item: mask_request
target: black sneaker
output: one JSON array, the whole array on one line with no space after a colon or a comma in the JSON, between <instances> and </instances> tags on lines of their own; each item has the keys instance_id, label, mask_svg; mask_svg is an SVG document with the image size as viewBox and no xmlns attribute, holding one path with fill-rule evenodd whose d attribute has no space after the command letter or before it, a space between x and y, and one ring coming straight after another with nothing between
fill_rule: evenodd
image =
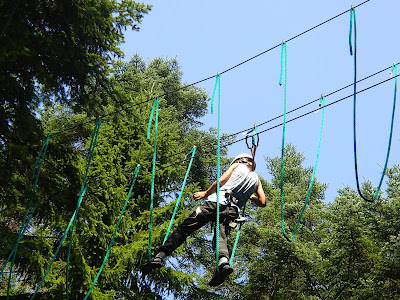
<instances>
[{"instance_id":1,"label":"black sneaker","mask_svg":"<svg viewBox=\"0 0 400 300\"><path fill-rule=\"evenodd\" d=\"M221 264L218 268L219 270L215 272L209 283L210 286L214 287L219 285L223 283L228 275L229 275L233 272L233 268L230 266L228 262Z\"/></svg>"},{"instance_id":2,"label":"black sneaker","mask_svg":"<svg viewBox=\"0 0 400 300\"><path fill-rule=\"evenodd\" d=\"M144 273L148 273L153 270L156 269L158 269L164 266L164 264L163 259L159 257L156 257L152 259L151 262L146 262L139 267L140 270Z\"/></svg>"}]
</instances>

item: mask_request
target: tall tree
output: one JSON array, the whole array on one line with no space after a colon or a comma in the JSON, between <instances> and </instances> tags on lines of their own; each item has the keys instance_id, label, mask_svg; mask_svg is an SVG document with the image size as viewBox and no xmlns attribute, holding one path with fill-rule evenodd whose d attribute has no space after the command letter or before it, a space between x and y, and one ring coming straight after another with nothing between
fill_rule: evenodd
<instances>
[{"instance_id":1,"label":"tall tree","mask_svg":"<svg viewBox=\"0 0 400 300\"><path fill-rule=\"evenodd\" d=\"M47 102L39 112L46 133L58 133L52 135L40 180L40 205L31 226L32 242L25 242L22 251L34 251L35 255L27 258L18 254L16 261L17 269L16 276L23 274L25 278L16 293L35 286L40 280L76 207L77 195L86 166L85 159L95 116L104 115L88 179L89 186L79 212L73 238L70 260L69 283L71 299L80 299L89 289L105 256L125 198L134 167L141 165L140 173L116 237L108 260L92 293L93 298L97 299L117 297L126 299L163 297L167 292L183 299L188 291L193 291L193 275L181 268L170 268L146 277L138 271L138 267L147 259L149 228L149 208L154 137L154 124L151 131L151 139L147 140L146 136L150 113L155 95L161 95L160 102L155 182L154 213L152 241L153 250L160 245L165 234L175 203L170 201L175 199L181 187L188 161L185 156L194 144L199 146L176 220L180 222L190 211L185 206L192 201L190 196L195 187L207 185L214 171L211 165L215 165L215 131L203 132L199 130L197 119L206 113L207 95L200 89L193 87L183 89L180 69L176 60L157 59L146 65L137 55L130 62L122 65L110 79L114 92L110 94L105 88L88 84L87 89L93 89L87 105L83 107L84 113L77 113L69 106ZM65 268L67 256L67 243L65 243L42 287L49 297L62 297L65 293Z\"/></svg>"},{"instance_id":2,"label":"tall tree","mask_svg":"<svg viewBox=\"0 0 400 300\"><path fill-rule=\"evenodd\" d=\"M134 30L139 30L138 25L151 6L129 0L117 1L108 0L94 1L0 1L0 27L6 29L0 38L0 176L3 180L0 184L0 203L1 257L6 257L18 231L30 198L33 182L31 171L44 134L41 120L37 118L37 110L44 102L49 103L55 102L66 106L71 110L62 114L82 111L89 100L87 87L90 83L110 89L109 76L110 67L114 64L113 59L122 55L118 46L123 40L123 31L130 27ZM47 157L47 171L42 174L40 186L47 189L45 198L51 198L53 203L57 203L59 192L70 193L69 198L74 198L80 178L77 172L81 167L78 152L74 152L75 145L69 144L70 139L65 139L59 143L50 142L49 149L54 159ZM42 267L29 261L36 255L24 255L26 267L37 272ZM41 217L36 221L45 223L58 218L55 214L48 218ZM37 249L51 249L51 244L38 242ZM77 134L75 142L82 143L82 135ZM43 196L39 190L37 197Z\"/></svg>"}]
</instances>

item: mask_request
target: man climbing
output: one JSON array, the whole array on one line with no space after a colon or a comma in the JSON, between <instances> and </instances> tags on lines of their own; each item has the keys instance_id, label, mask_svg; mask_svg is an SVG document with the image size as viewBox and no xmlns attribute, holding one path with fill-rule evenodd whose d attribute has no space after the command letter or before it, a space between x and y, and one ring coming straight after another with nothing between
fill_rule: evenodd
<instances>
[{"instance_id":1,"label":"man climbing","mask_svg":"<svg viewBox=\"0 0 400 300\"><path fill-rule=\"evenodd\" d=\"M245 204L249 198L258 206L265 207L266 203L265 195L260 181L257 174L254 172L256 165L251 155L244 153L235 157L227 171L219 179L220 186L219 195L220 211L219 222L219 260L218 269L214 274L209 284L212 286L216 286L222 283L228 275L232 273L233 269L229 264L229 252L227 246L227 240L232 224L238 223L239 211ZM159 249L157 254L150 263L146 263L140 267L144 271L148 271L152 269L163 267L165 257L169 255L184 242L189 235L209 222L216 220L217 205L217 197L216 193L217 183L216 181L205 191L195 192L192 196L196 199L206 199L203 205L198 206L176 229Z\"/></svg>"}]
</instances>

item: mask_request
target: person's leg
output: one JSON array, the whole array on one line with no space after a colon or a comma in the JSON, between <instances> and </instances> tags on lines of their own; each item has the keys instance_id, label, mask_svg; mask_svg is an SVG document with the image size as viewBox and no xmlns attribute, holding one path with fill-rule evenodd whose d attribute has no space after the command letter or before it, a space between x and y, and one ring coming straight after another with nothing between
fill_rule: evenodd
<instances>
[{"instance_id":1,"label":"person's leg","mask_svg":"<svg viewBox=\"0 0 400 300\"><path fill-rule=\"evenodd\" d=\"M159 248L159 252L163 252L167 255L169 255L184 242L189 235L203 226L207 223L215 218L215 203L207 201L202 205L197 207L173 232L167 239L163 245Z\"/></svg>"},{"instance_id":2,"label":"person's leg","mask_svg":"<svg viewBox=\"0 0 400 300\"><path fill-rule=\"evenodd\" d=\"M169 255L185 241L188 236L196 230L200 228L204 225L211 220L215 219L215 203L206 201L203 206L202 204L194 210L173 232L167 239L163 245L159 248L157 253L151 262L145 262L141 267L142 272L147 272L153 269L162 267L164 265L164 261L165 257Z\"/></svg>"},{"instance_id":3,"label":"person's leg","mask_svg":"<svg viewBox=\"0 0 400 300\"><path fill-rule=\"evenodd\" d=\"M233 268L229 264L229 251L227 245L227 241L231 228L229 225L230 221L237 219L238 213L235 208L228 206L223 209L220 214L219 235L219 257L218 268L211 279L209 283L210 286L215 286L219 285L223 283L227 276L233 272Z\"/></svg>"},{"instance_id":4,"label":"person's leg","mask_svg":"<svg viewBox=\"0 0 400 300\"><path fill-rule=\"evenodd\" d=\"M227 262L229 259L229 251L227 246L227 242L229 234L231 230L231 228L229 225L231 221L235 220L238 216L239 214L236 208L231 206L222 206L223 210L222 209L220 213L219 236L219 258L225 257Z\"/></svg>"}]
</instances>

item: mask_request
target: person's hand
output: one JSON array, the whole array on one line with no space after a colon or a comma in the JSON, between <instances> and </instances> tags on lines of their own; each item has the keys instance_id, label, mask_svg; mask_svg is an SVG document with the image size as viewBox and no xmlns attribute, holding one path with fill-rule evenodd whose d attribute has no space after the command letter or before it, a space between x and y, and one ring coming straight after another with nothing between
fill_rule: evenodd
<instances>
[{"instance_id":1,"label":"person's hand","mask_svg":"<svg viewBox=\"0 0 400 300\"><path fill-rule=\"evenodd\" d=\"M206 197L206 193L205 191L201 191L199 192L195 192L193 195L194 199L198 200Z\"/></svg>"}]
</instances>

